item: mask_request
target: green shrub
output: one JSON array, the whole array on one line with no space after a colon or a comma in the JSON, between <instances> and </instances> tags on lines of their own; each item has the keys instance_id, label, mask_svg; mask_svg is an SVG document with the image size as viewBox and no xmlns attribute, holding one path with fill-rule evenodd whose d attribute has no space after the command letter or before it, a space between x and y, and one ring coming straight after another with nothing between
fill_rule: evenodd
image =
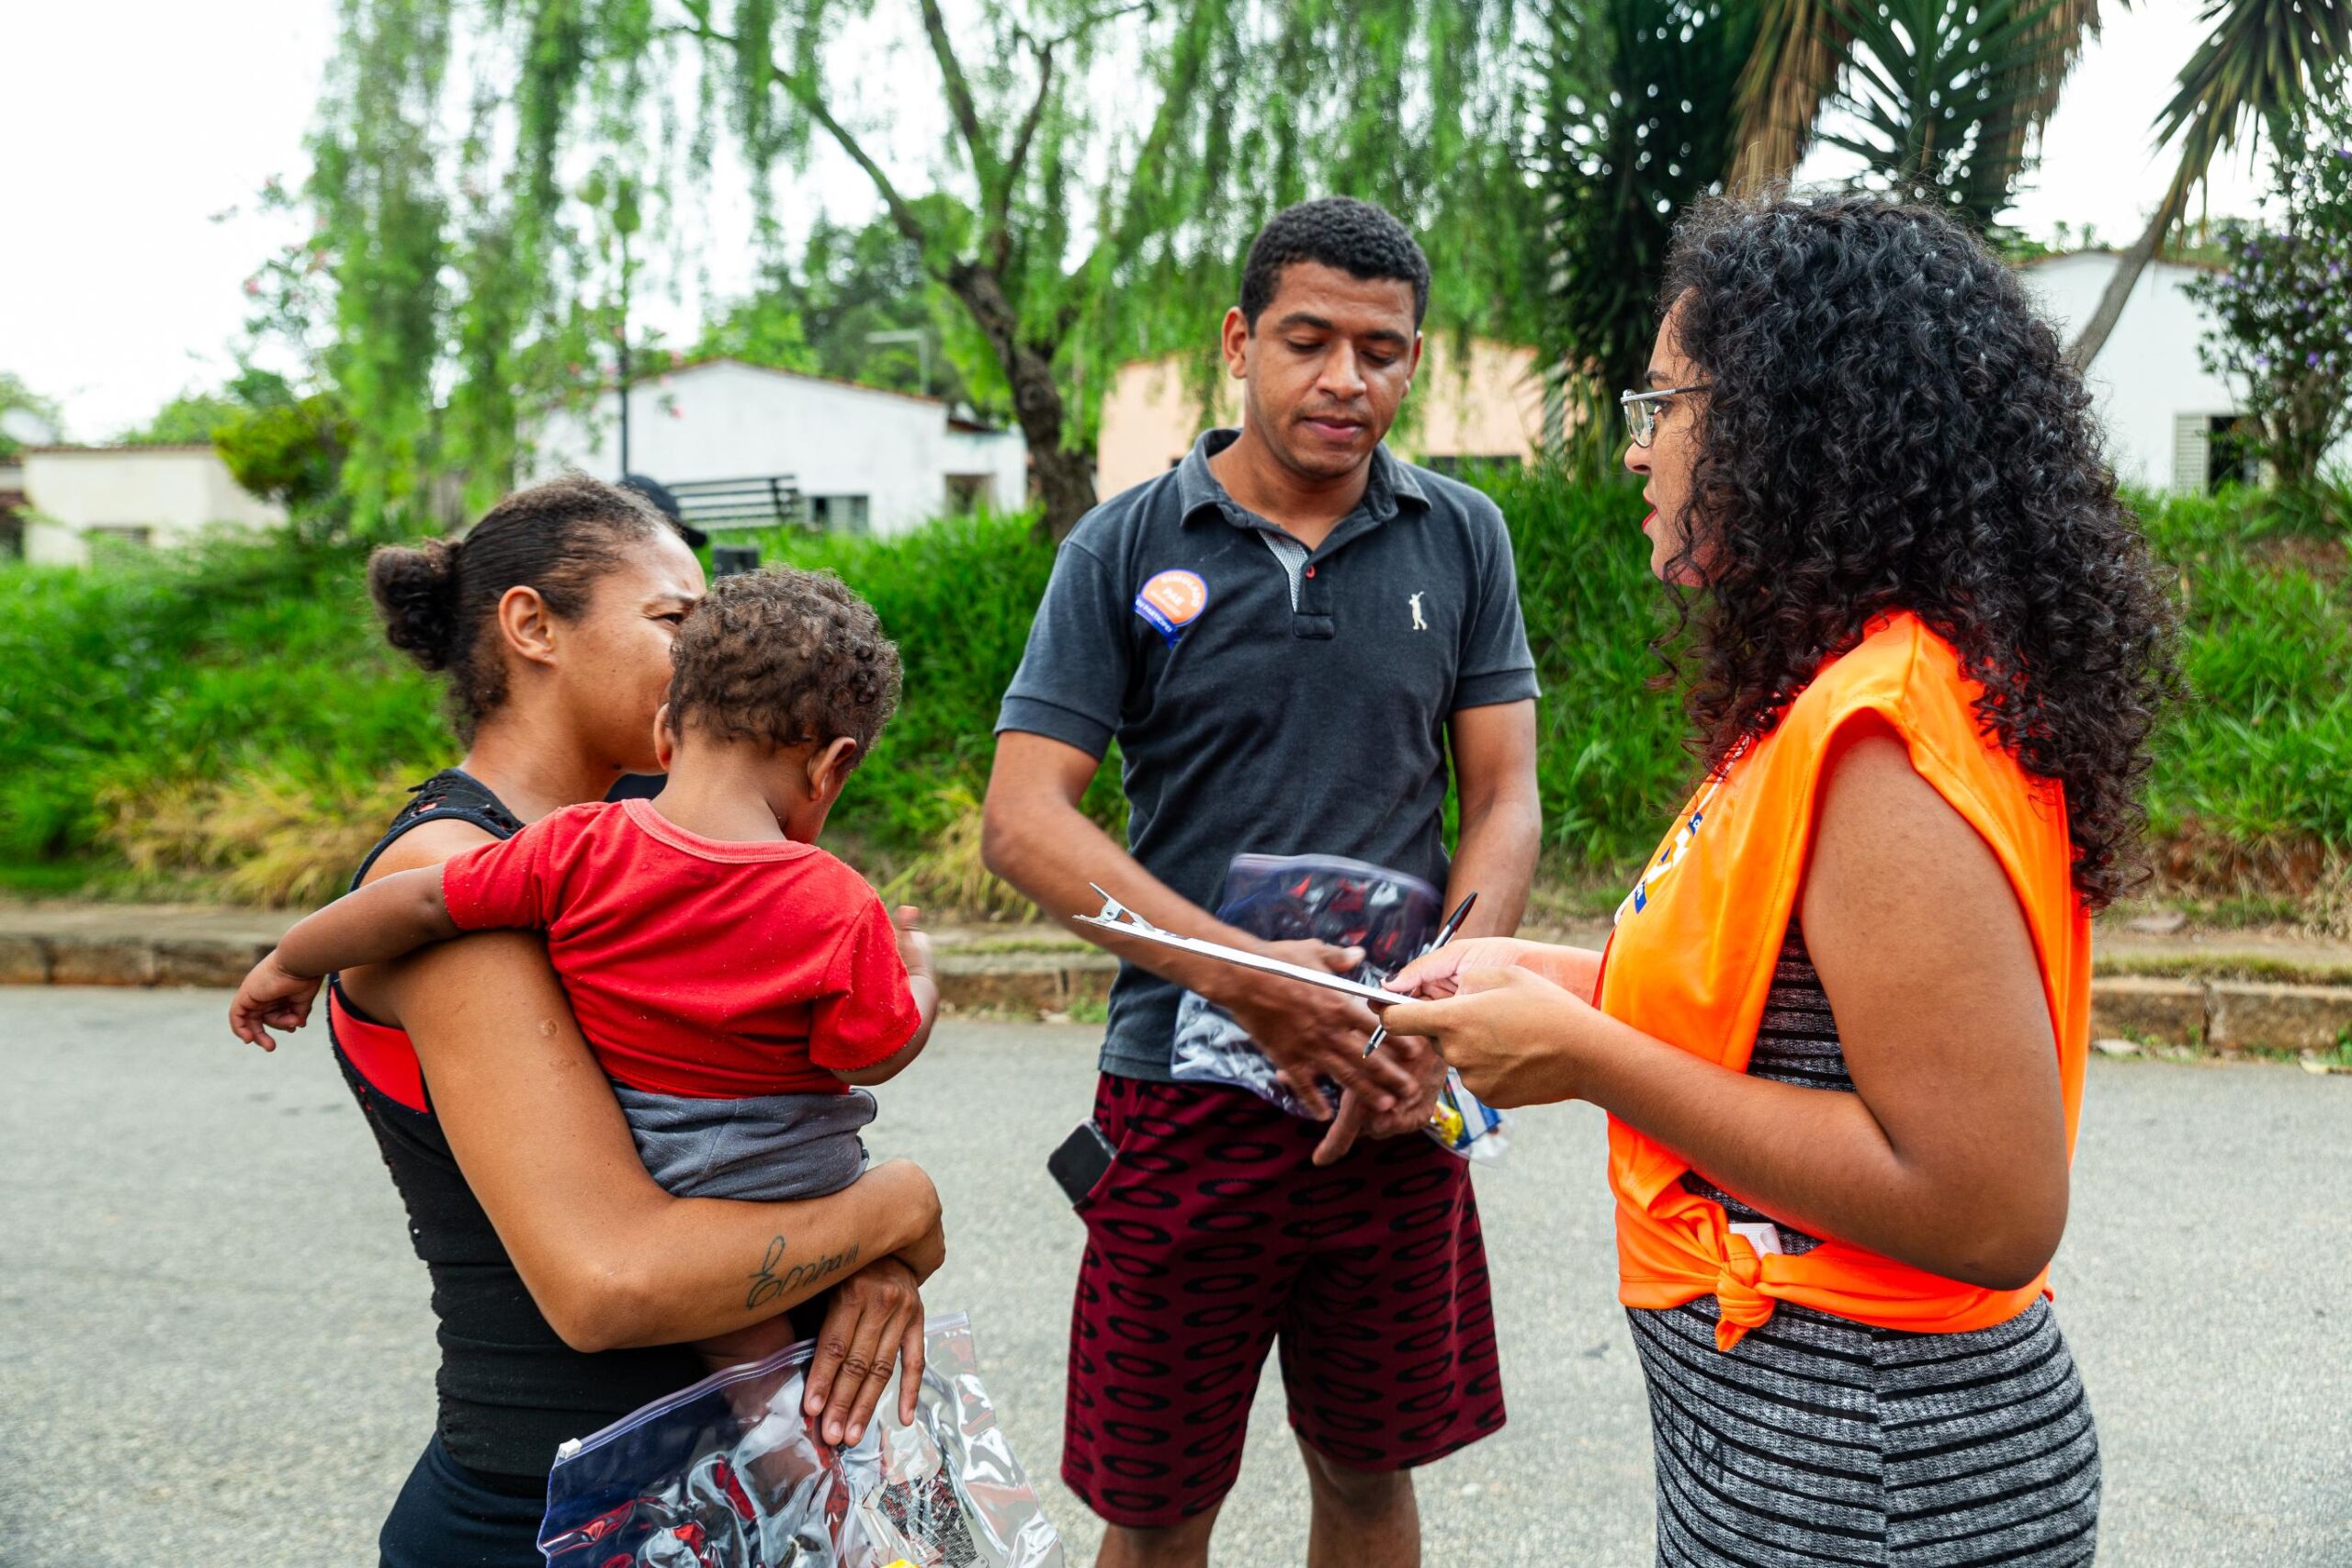
<instances>
[{"instance_id":1,"label":"green shrub","mask_svg":"<svg viewBox=\"0 0 2352 1568\"><path fill-rule=\"evenodd\" d=\"M2352 590L2346 535L2310 532L2300 513L2281 511L2264 494L2233 493L2143 504L2150 542L2179 576L2186 697L2161 729L2149 795L2152 828L2159 842L2179 847L2187 858L2218 869L2276 869L2292 861L2316 863L2304 849L2337 855L2352 849Z\"/></svg>"},{"instance_id":2,"label":"green shrub","mask_svg":"<svg viewBox=\"0 0 2352 1568\"><path fill-rule=\"evenodd\" d=\"M279 538L214 537L189 548L143 555L88 571L22 566L0 567L0 862L24 863L93 857L135 862L158 874L235 863L234 845L218 844L194 859L149 852L143 821L202 784L217 797L235 781L250 779L292 814L314 799L322 812L377 787L385 773L447 753L433 686L384 646L366 600L357 549L311 549Z\"/></svg>"},{"instance_id":3,"label":"green shrub","mask_svg":"<svg viewBox=\"0 0 2352 1568\"><path fill-rule=\"evenodd\" d=\"M1678 696L1651 687L1664 667L1649 645L1665 625L1662 592L1648 572L1649 547L1638 527L1645 508L1629 482L1580 483L1550 469L1483 470L1477 479L1502 508L1512 535L1523 615L1544 693L1538 707L1539 760L1547 870L1572 880L1615 876L1656 846L1695 775Z\"/></svg>"},{"instance_id":4,"label":"green shrub","mask_svg":"<svg viewBox=\"0 0 2352 1568\"><path fill-rule=\"evenodd\" d=\"M16 886L66 891L77 865L106 882L266 901L309 900L340 878L400 787L455 757L433 683L385 647L364 592L360 549L273 539L223 539L87 571L0 567L0 859ZM2301 897L2323 868L2352 852L2352 567L2344 535L2260 495L2143 502L2152 543L2181 577L2188 699L2164 725L2149 799L2160 846L2176 875L2285 886ZM834 815L839 847L897 897L983 913L1019 906L978 863L977 814L993 752L993 719L1052 566L1027 517L978 515L884 541L781 532L761 537L767 559L835 570L873 603L900 648L908 676L903 707ZM1531 642L1544 692L1538 716L1547 876L1601 895L1654 845L1692 777L1676 696L1651 688L1663 605L1636 524L1642 506L1629 485L1578 483L1549 471L1501 469L1478 476L1510 519ZM1090 789L1087 809L1115 834L1123 815L1114 755Z\"/></svg>"}]
</instances>

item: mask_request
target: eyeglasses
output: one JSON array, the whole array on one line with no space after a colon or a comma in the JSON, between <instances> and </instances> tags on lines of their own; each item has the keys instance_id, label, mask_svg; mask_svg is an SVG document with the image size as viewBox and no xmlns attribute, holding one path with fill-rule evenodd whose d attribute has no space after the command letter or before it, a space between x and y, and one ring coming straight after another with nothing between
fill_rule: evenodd
<instances>
[{"instance_id":1,"label":"eyeglasses","mask_svg":"<svg viewBox=\"0 0 2352 1568\"><path fill-rule=\"evenodd\" d=\"M1620 393L1620 404L1625 417L1630 436L1635 446L1646 449L1652 445L1661 405L1668 399L1706 391L1706 387L1691 386L1643 392L1626 391Z\"/></svg>"}]
</instances>

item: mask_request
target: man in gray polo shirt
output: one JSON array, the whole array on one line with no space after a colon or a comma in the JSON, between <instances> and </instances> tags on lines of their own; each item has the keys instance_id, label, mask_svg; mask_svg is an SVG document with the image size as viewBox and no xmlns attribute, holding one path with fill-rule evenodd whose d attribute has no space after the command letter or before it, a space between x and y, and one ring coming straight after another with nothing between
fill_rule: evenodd
<instances>
[{"instance_id":1,"label":"man in gray polo shirt","mask_svg":"<svg viewBox=\"0 0 2352 1568\"><path fill-rule=\"evenodd\" d=\"M1066 540L1003 708L985 820L988 863L1058 919L1095 912L1094 882L1160 927L1341 970L1358 958L1317 942L1265 943L1209 914L1236 854L1343 854L1479 897L1463 936L1510 932L1520 919L1538 849L1532 673L1503 518L1478 491L1396 460L1382 444L1419 363L1428 264L1406 230L1377 207L1337 197L1287 209L1253 242L1221 346L1246 395L1242 431L1210 431L1174 470L1098 506ZM1396 1041L1367 1061L1370 1010L1340 995L1080 929L1126 959L1114 987L1094 1115L1118 1158L1080 1205L1090 1233L1074 1312L1063 1475L1108 1524L1100 1564L1204 1564L1216 1510L1237 1473L1251 1393L1275 1340L1312 1495L1310 1563L1379 1568L1420 1561L1410 1470L1491 1432L1504 1419L1484 1258L1465 1165L1418 1132L1443 1073L1425 1042ZM1316 1110L1323 1077L1346 1090L1329 1127L1295 1119L1238 1089L1170 1081L1177 999L1187 987L1225 1007ZM1120 745L1131 823L1123 851L1077 808L1112 740ZM1450 861L1442 832L1450 753L1459 800L1459 837Z\"/></svg>"}]
</instances>

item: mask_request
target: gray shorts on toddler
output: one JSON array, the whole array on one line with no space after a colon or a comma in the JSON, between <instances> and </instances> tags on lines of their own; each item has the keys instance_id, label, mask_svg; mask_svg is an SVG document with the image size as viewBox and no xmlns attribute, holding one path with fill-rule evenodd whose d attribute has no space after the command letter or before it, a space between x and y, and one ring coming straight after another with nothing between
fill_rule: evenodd
<instances>
[{"instance_id":1,"label":"gray shorts on toddler","mask_svg":"<svg viewBox=\"0 0 2352 1568\"><path fill-rule=\"evenodd\" d=\"M865 1169L867 1156L858 1134L877 1113L874 1096L859 1088L839 1094L791 1094L733 1100L689 1098L642 1091L615 1082L614 1087L641 1158L658 1185L675 1196L760 1201L787 1201L826 1196L853 1184Z\"/></svg>"}]
</instances>

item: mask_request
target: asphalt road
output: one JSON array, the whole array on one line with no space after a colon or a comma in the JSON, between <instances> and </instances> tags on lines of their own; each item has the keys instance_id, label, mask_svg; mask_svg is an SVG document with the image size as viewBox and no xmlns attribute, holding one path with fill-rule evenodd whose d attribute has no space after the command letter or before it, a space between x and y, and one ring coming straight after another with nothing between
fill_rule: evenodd
<instances>
[{"instance_id":1,"label":"asphalt road","mask_svg":"<svg viewBox=\"0 0 2352 1568\"><path fill-rule=\"evenodd\" d=\"M229 1041L221 993L38 990L0 992L0 1559L9 1568L368 1563L377 1523L430 1427L433 1354L424 1279L375 1151L315 1035L266 1058ZM2095 1403L2107 1463L2102 1562L2129 1565L2352 1564L2352 1078L2318 1079L2285 1066L2095 1062L2057 1303ZM1649 1562L1651 1517L1647 1419L1612 1284L1598 1115L1572 1106L1526 1115L1509 1167L1479 1177L1498 1292L1511 1423L1500 1436L1421 1473L1431 1564L1638 1564ZM1001 1417L1080 1565L1092 1557L1092 1521L1055 1480L1068 1299L1081 1233L1041 1168L1046 1153L1089 1103L1092 1037L1080 1028L950 1024L908 1078L884 1090L876 1152L917 1154L935 1174L947 1201L954 1257L930 1293L934 1309L968 1308ZM1305 1492L1270 1377L1216 1554L1226 1564L1295 1563L1303 1555Z\"/></svg>"}]
</instances>

